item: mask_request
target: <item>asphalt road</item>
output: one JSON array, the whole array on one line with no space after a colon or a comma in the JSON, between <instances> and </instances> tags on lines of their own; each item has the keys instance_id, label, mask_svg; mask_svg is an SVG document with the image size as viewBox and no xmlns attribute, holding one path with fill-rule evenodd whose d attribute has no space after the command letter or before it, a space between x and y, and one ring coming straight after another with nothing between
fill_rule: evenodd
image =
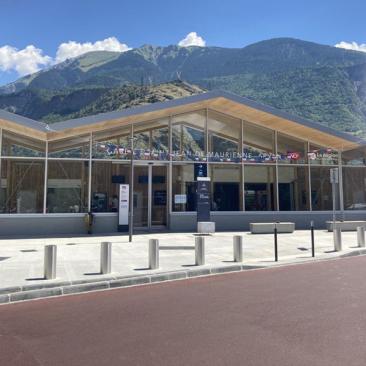
<instances>
[{"instance_id":1,"label":"asphalt road","mask_svg":"<svg viewBox=\"0 0 366 366\"><path fill-rule=\"evenodd\" d=\"M366 365L366 257L356 257L330 261L253 271L152 285L40 300L0 306L0 366L68 365L102 366L141 365L224 365L293 366L302 365L341 366Z\"/></svg>"}]
</instances>

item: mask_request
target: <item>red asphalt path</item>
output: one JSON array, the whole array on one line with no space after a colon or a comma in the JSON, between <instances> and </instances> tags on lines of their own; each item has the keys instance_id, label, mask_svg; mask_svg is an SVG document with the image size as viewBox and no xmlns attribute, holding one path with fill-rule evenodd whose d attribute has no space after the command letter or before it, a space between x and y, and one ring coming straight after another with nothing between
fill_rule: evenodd
<instances>
[{"instance_id":1,"label":"red asphalt path","mask_svg":"<svg viewBox=\"0 0 366 366\"><path fill-rule=\"evenodd\" d=\"M238 273L144 286L47 299L0 306L0 366L68 365L102 366L141 365L223 365L340 366L366 365L366 256Z\"/></svg>"}]
</instances>

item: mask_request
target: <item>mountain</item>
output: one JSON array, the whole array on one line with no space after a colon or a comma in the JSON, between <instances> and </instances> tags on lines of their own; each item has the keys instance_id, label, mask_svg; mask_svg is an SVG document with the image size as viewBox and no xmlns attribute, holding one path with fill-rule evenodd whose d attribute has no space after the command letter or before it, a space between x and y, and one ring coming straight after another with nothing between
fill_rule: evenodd
<instances>
[{"instance_id":1,"label":"mountain","mask_svg":"<svg viewBox=\"0 0 366 366\"><path fill-rule=\"evenodd\" d=\"M130 84L121 87L109 88L100 87L90 88L66 89L59 91L46 91L43 89L25 89L17 93L8 94L0 96L0 108L16 113L24 115L36 120L40 120L50 123L63 120L77 118L89 115L123 109L136 106L180 98L204 92L205 90L196 86L180 81L174 81L172 82L149 86L143 86Z\"/></svg>"},{"instance_id":2,"label":"mountain","mask_svg":"<svg viewBox=\"0 0 366 366\"><path fill-rule=\"evenodd\" d=\"M239 94L287 111L353 134L366 136L366 53L357 52L290 38L279 38L259 42L242 48L158 46L146 45L123 53L105 52L91 52L31 75L27 76L0 88L0 107L34 118L51 122L61 119L127 107L141 103L152 102L161 97L161 87L171 89L162 93L168 99L180 96L173 88L191 88L190 93L198 93L205 89L221 89ZM186 83L170 83L177 79L186 81ZM145 97L143 93L148 93L150 97ZM135 102L134 93L137 93Z\"/></svg>"}]
</instances>

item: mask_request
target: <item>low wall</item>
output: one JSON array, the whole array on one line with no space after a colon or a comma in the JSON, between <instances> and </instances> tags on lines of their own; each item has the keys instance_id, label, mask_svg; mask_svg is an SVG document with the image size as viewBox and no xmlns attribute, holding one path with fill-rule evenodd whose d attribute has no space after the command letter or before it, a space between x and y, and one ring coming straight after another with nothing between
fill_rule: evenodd
<instances>
[{"instance_id":1,"label":"low wall","mask_svg":"<svg viewBox=\"0 0 366 366\"><path fill-rule=\"evenodd\" d=\"M74 235L86 234L86 228L84 222L84 214L53 214L41 215L0 215L0 237L35 236ZM231 213L227 212L213 212L211 216L216 225L216 231L248 231L250 222L269 222L280 221L295 222L296 229L308 229L310 225L310 221L314 219L315 229L326 229L326 220L332 220L332 212L235 212ZM173 232L196 231L196 213L172 213L169 218L169 230ZM96 234L117 232L117 214L96 214L93 232ZM366 211L349 211L344 214L345 220L366 220ZM337 220L342 218L341 213L337 211Z\"/></svg>"}]
</instances>

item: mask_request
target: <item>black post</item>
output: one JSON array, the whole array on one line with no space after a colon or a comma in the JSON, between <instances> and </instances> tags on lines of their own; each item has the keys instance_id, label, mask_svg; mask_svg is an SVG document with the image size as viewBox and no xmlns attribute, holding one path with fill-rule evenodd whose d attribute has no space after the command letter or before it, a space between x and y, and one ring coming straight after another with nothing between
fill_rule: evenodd
<instances>
[{"instance_id":1,"label":"black post","mask_svg":"<svg viewBox=\"0 0 366 366\"><path fill-rule=\"evenodd\" d=\"M312 253L312 257L315 257L315 249L314 232L314 222L312 219L311 224L311 239Z\"/></svg>"},{"instance_id":2,"label":"black post","mask_svg":"<svg viewBox=\"0 0 366 366\"><path fill-rule=\"evenodd\" d=\"M274 244L275 258L276 263L278 260L278 249L277 232L277 227L275 223L274 228Z\"/></svg>"}]
</instances>

